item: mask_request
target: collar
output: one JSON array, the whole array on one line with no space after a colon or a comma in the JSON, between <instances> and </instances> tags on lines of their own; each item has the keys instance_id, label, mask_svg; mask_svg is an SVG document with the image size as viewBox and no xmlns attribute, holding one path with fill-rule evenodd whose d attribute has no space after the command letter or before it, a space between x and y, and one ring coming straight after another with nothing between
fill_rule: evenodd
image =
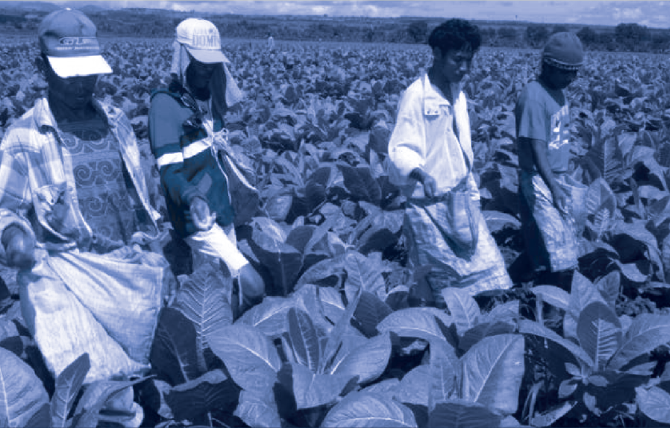
<instances>
[{"instance_id":1,"label":"collar","mask_svg":"<svg viewBox=\"0 0 670 428\"><path fill-rule=\"evenodd\" d=\"M53 130L57 129L57 123L51 111L47 97L42 97L36 101L33 116L36 128L42 132L49 130ZM93 106L98 113L102 116L105 121L107 126L111 128L115 127L122 113L110 106L104 106L99 101L94 98L93 101Z\"/></svg>"},{"instance_id":2,"label":"collar","mask_svg":"<svg viewBox=\"0 0 670 428\"><path fill-rule=\"evenodd\" d=\"M422 82L424 90L424 114L437 114L435 110L441 106L450 106L451 104L438 87L431 82L426 71L422 77ZM461 95L459 84L452 84L451 86L453 94L455 95L455 100L454 104L456 104Z\"/></svg>"}]
</instances>

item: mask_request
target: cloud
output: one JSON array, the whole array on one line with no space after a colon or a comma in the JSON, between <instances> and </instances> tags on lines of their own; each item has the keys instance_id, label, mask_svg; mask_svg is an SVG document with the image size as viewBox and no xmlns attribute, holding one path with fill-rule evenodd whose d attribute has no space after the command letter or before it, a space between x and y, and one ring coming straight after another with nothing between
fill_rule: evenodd
<instances>
[{"instance_id":1,"label":"cloud","mask_svg":"<svg viewBox=\"0 0 670 428\"><path fill-rule=\"evenodd\" d=\"M614 8L612 16L614 20L618 21L627 20L633 20L637 21L644 17L644 15L641 8L624 8L622 9L618 8Z\"/></svg>"}]
</instances>

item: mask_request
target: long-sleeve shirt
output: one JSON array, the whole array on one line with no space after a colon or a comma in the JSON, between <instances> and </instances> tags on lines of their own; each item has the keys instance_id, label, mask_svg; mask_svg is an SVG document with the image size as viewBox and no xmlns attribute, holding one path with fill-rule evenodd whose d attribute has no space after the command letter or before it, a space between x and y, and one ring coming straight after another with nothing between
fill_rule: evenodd
<instances>
[{"instance_id":1,"label":"long-sleeve shirt","mask_svg":"<svg viewBox=\"0 0 670 428\"><path fill-rule=\"evenodd\" d=\"M468 174L468 186L475 200L479 200L479 193L471 171L469 173L464 156L466 152L472 167L474 158L471 145L470 125L465 94L456 85L452 85L452 93L456 95L454 105L449 102L438 87L431 83L427 74L424 74L407 88L400 101L396 124L389 143L388 152L391 163L390 176L393 183L400 186L406 196L420 198L424 196L422 184L408 176L416 168L420 168L436 180L437 196L443 195L455 186Z\"/></svg>"},{"instance_id":2,"label":"long-sleeve shirt","mask_svg":"<svg viewBox=\"0 0 670 428\"><path fill-rule=\"evenodd\" d=\"M76 232L64 237L63 248L77 247L86 251L90 246L94 233L83 217L79 205L76 182L73 169L73 157L62 143L62 134L51 112L46 98L37 99L35 106L14 123L5 135L0 146L0 237L6 227L15 224L31 235L43 230L49 230L51 226L33 214L38 195L43 195L45 189L66 188L68 196L63 203L68 204L66 223ZM151 222L150 227L158 234L157 221L161 216L149 203L148 191L140 161L140 154L136 139L130 122L121 110L94 101L94 106L106 121L111 133L117 141L121 157L142 205L147 214L146 219ZM0 244L0 263L6 263L4 249ZM38 245L41 236L37 233Z\"/></svg>"},{"instance_id":3,"label":"long-sleeve shirt","mask_svg":"<svg viewBox=\"0 0 670 428\"><path fill-rule=\"evenodd\" d=\"M223 129L223 119L218 115L206 114L201 117L202 123L198 124L193 121L195 111L170 93L163 91L153 95L149 116L149 131L152 151L156 159L166 199L166 204L172 225L179 236L186 237L197 232L190 214L190 204L197 196L207 201L211 211L217 215L216 222L225 227L233 222L235 214L228 189L228 180L211 147L215 144L214 135Z\"/></svg>"}]
</instances>

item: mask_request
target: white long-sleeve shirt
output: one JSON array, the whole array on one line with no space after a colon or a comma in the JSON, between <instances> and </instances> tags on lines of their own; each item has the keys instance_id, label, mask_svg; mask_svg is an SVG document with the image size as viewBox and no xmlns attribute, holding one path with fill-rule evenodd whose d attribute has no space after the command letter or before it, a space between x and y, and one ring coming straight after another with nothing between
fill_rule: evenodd
<instances>
[{"instance_id":1,"label":"white long-sleeve shirt","mask_svg":"<svg viewBox=\"0 0 670 428\"><path fill-rule=\"evenodd\" d=\"M411 171L418 167L435 179L437 187L437 196L443 195L459 183L468 172L464 156L464 150L473 166L474 157L471 145L470 125L465 94L460 89L457 84L452 85L452 93L457 95L453 107L438 87L430 83L429 76L425 73L407 88L400 101L396 124L389 143L388 152L391 163L390 170L390 180L403 189L403 193L414 198L424 197L423 185L416 180L409 178ZM471 171L467 180L474 200L479 200L479 193ZM458 136L457 138L453 125L455 117Z\"/></svg>"}]
</instances>

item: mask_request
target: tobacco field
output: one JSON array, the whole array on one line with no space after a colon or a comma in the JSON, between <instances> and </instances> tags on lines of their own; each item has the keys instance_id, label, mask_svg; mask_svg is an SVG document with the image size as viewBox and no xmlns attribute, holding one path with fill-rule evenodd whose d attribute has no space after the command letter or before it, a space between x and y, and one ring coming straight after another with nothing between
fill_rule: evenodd
<instances>
[{"instance_id":1,"label":"tobacco field","mask_svg":"<svg viewBox=\"0 0 670 428\"><path fill-rule=\"evenodd\" d=\"M227 279L208 267L190 273L186 262L174 267L181 289L161 314L151 354L152 372L140 380L98 382L79 394L90 361L84 354L56 379L50 377L22 319L14 271L1 270L7 287L0 286L0 426L24 427L113 425L129 415L99 412L105 399L132 383L147 426L357 427L670 426L670 261L670 64L665 56L589 52L578 78L566 91L571 104L572 177L587 186L578 223L581 229L579 266L569 292L551 285L519 281L512 290L472 298L454 288L443 291L447 309L433 308L421 291L431 267L406 268L406 246L402 237L403 199L389 181L385 166L387 145L401 92L431 64L428 46L353 44L281 43L271 52L262 43L228 40L223 43L233 73L247 98L226 117L232 149L254 173L261 203L254 219L237 227L238 246L266 280L269 296L236 320L223 291ZM483 214L509 268L524 270L516 261L523 249L518 208L513 108L520 89L536 75L540 51L484 48L478 53L464 85L469 102L476 175L481 192ZM154 203L165 210L148 142L147 119L151 90L164 86L169 76L171 41L114 39L104 43L105 54L115 73L100 79L95 96L121 107L131 120L139 140ZM0 137L14 120L30 108L44 87L33 66L38 50L32 40L0 45Z\"/></svg>"}]
</instances>

